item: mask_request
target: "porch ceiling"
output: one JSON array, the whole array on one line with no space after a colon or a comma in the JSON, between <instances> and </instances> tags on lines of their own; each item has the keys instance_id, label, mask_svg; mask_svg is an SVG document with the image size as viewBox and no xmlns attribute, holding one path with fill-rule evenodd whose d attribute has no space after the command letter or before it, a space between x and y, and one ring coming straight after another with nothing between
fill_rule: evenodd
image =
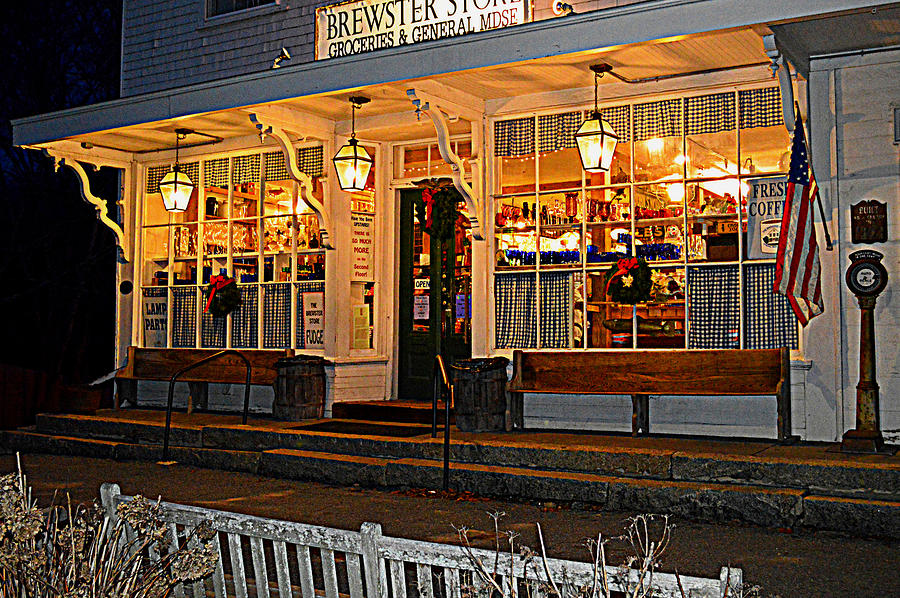
<instances>
[{"instance_id":1,"label":"porch ceiling","mask_svg":"<svg viewBox=\"0 0 900 598\"><path fill-rule=\"evenodd\" d=\"M592 78L588 66L601 61L610 63L617 74L630 79L638 79L711 69L727 68L766 61L760 34L749 27L733 30L658 40L646 43L614 47L505 65L430 77L453 95L489 101L582 88L592 96ZM361 138L377 141L401 141L434 136L428 118L417 121L405 90L416 86L414 80L285 100L276 105L303 113L312 114L335 122L338 133L349 128L349 95L365 94L373 99L358 114L357 130ZM173 119L157 121L71 137L71 140L138 153L173 149L175 128L187 128L226 139L245 137L258 133L248 116L254 107L249 106ZM461 121L451 124L451 134L468 132L468 125ZM601 85L621 84L608 75L601 80Z\"/></svg>"}]
</instances>

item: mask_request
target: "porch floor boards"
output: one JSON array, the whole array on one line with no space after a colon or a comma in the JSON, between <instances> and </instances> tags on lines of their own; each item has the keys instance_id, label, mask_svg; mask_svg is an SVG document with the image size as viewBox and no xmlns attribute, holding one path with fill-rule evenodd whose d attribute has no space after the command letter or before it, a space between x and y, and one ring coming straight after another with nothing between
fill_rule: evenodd
<instances>
[{"instance_id":1,"label":"porch floor boards","mask_svg":"<svg viewBox=\"0 0 900 598\"><path fill-rule=\"evenodd\" d=\"M851 455L835 452L835 444L807 443L785 446L773 441L660 436L634 438L618 434L535 431L483 433L462 432L451 427L451 488L483 495L537 501L592 503L611 510L637 509L673 513L696 520L737 519L768 526L803 526L877 536L900 537L900 455ZM427 415L428 426L416 421L333 419L286 422L252 416L244 427L238 415L202 413L172 413L171 458L181 463L216 469L244 471L275 477L315 480L335 484L395 488L441 488L442 481L443 431L430 438L431 405L413 406ZM129 461L159 461L166 412L148 409L99 410L95 415L40 414L34 427L1 433L0 448L6 452L73 454Z\"/></svg>"}]
</instances>

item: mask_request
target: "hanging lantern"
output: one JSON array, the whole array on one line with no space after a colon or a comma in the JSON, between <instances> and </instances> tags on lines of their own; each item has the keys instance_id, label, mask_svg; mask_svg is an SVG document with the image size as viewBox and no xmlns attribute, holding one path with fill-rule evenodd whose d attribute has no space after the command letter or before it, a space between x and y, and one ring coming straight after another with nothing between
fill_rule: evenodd
<instances>
[{"instance_id":1,"label":"hanging lantern","mask_svg":"<svg viewBox=\"0 0 900 598\"><path fill-rule=\"evenodd\" d=\"M595 75L594 109L589 119L585 120L575 135L576 142L583 168L586 172L605 172L609 170L619 137L609 124L602 119L598 106L598 86L599 78L605 73L611 71L610 65L603 63L589 66Z\"/></svg>"},{"instance_id":2,"label":"hanging lantern","mask_svg":"<svg viewBox=\"0 0 900 598\"><path fill-rule=\"evenodd\" d=\"M175 163L171 171L165 175L159 184L159 191L162 196L165 208L168 212L184 212L188 206L195 187L192 181L185 173L181 172L178 162L179 141L194 131L186 129L176 129L176 156Z\"/></svg>"},{"instance_id":3,"label":"hanging lantern","mask_svg":"<svg viewBox=\"0 0 900 598\"><path fill-rule=\"evenodd\" d=\"M345 191L360 191L364 190L367 178L374 161L365 148L358 144L355 131L355 111L362 105L369 102L369 98L361 96L352 96L350 100L352 107L352 132L347 144L340 148L333 158L333 162L341 189Z\"/></svg>"}]
</instances>

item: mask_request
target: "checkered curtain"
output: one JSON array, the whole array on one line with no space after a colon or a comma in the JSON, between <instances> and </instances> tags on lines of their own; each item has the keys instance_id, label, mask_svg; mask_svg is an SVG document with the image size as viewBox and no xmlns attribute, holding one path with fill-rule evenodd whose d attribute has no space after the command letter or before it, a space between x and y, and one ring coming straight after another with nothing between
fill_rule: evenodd
<instances>
[{"instance_id":1,"label":"checkered curtain","mask_svg":"<svg viewBox=\"0 0 900 598\"><path fill-rule=\"evenodd\" d=\"M685 98L685 125L686 135L700 135L735 129L736 123L735 97L732 92L726 92Z\"/></svg>"},{"instance_id":2,"label":"checkered curtain","mask_svg":"<svg viewBox=\"0 0 900 598\"><path fill-rule=\"evenodd\" d=\"M238 348L256 348L257 344L258 324L258 297L256 285L237 285L241 293L241 304L232 313L232 346Z\"/></svg>"},{"instance_id":3,"label":"checkered curtain","mask_svg":"<svg viewBox=\"0 0 900 598\"><path fill-rule=\"evenodd\" d=\"M609 107L601 109L601 118L607 122L612 128L615 133L619 136L620 142L629 142L631 138L630 133L631 128L630 117L630 106L625 105L623 106Z\"/></svg>"},{"instance_id":4,"label":"checkered curtain","mask_svg":"<svg viewBox=\"0 0 900 598\"><path fill-rule=\"evenodd\" d=\"M263 348L285 348L290 346L290 286L286 283L263 284Z\"/></svg>"},{"instance_id":5,"label":"checkered curtain","mask_svg":"<svg viewBox=\"0 0 900 598\"><path fill-rule=\"evenodd\" d=\"M201 346L205 348L224 348L226 343L226 317L217 317L208 311L201 313Z\"/></svg>"},{"instance_id":6,"label":"checkered curtain","mask_svg":"<svg viewBox=\"0 0 900 598\"><path fill-rule=\"evenodd\" d=\"M546 348L568 348L572 346L572 285L573 273L540 273L540 297L541 309L540 313L541 347Z\"/></svg>"},{"instance_id":7,"label":"checkered curtain","mask_svg":"<svg viewBox=\"0 0 900 598\"><path fill-rule=\"evenodd\" d=\"M286 166L283 152L271 152L265 154L265 180L269 181L284 180L290 178Z\"/></svg>"},{"instance_id":8,"label":"checkered curtain","mask_svg":"<svg viewBox=\"0 0 900 598\"><path fill-rule=\"evenodd\" d=\"M787 347L793 349L798 349L798 323L786 297L772 292L775 270L775 264L749 264L745 266L744 286L746 349L776 348Z\"/></svg>"},{"instance_id":9,"label":"checkered curtain","mask_svg":"<svg viewBox=\"0 0 900 598\"><path fill-rule=\"evenodd\" d=\"M233 183L237 185L245 183L258 183L260 179L260 155L254 153L253 155L239 156L233 158Z\"/></svg>"},{"instance_id":10,"label":"checkered curtain","mask_svg":"<svg viewBox=\"0 0 900 598\"><path fill-rule=\"evenodd\" d=\"M147 168L146 188L146 193L159 193L159 183L172 169L172 165L163 165L161 166L153 166ZM189 163L179 163L179 169L189 177L194 184L199 184L199 162L191 162Z\"/></svg>"},{"instance_id":11,"label":"checkered curtain","mask_svg":"<svg viewBox=\"0 0 900 598\"><path fill-rule=\"evenodd\" d=\"M496 122L494 135L495 155L499 157L513 157L533 154L535 150L534 140L535 132L535 124L533 116Z\"/></svg>"},{"instance_id":12,"label":"checkered curtain","mask_svg":"<svg viewBox=\"0 0 900 598\"><path fill-rule=\"evenodd\" d=\"M688 269L688 303L689 323L688 344L689 348L702 349L739 349L739 330L740 316L738 267L734 266L721 266L719 267L696 267Z\"/></svg>"},{"instance_id":13,"label":"checkered curtain","mask_svg":"<svg viewBox=\"0 0 900 598\"><path fill-rule=\"evenodd\" d=\"M682 106L680 98L634 105L634 136L637 141L661 137L682 136Z\"/></svg>"},{"instance_id":14,"label":"checkered curtain","mask_svg":"<svg viewBox=\"0 0 900 598\"><path fill-rule=\"evenodd\" d=\"M536 293L535 274L496 274L495 279L495 290L496 348L535 348L537 343L535 311L536 301Z\"/></svg>"},{"instance_id":15,"label":"checkered curtain","mask_svg":"<svg viewBox=\"0 0 900 598\"><path fill-rule=\"evenodd\" d=\"M204 166L205 176L205 185L213 187L224 188L228 188L228 180L229 164L227 158L223 158L206 161Z\"/></svg>"},{"instance_id":16,"label":"checkered curtain","mask_svg":"<svg viewBox=\"0 0 900 598\"><path fill-rule=\"evenodd\" d=\"M775 126L783 124L783 116L780 92L778 87L755 89L739 91L740 119L740 129Z\"/></svg>"},{"instance_id":17,"label":"checkered curtain","mask_svg":"<svg viewBox=\"0 0 900 598\"><path fill-rule=\"evenodd\" d=\"M314 146L312 147L303 147L297 149L297 165L300 171L311 177L315 177L322 176L324 167L323 146Z\"/></svg>"},{"instance_id":18,"label":"checkered curtain","mask_svg":"<svg viewBox=\"0 0 900 598\"><path fill-rule=\"evenodd\" d=\"M195 347L196 343L195 333L196 329L196 287L192 286L173 287L173 347L178 348Z\"/></svg>"},{"instance_id":19,"label":"checkered curtain","mask_svg":"<svg viewBox=\"0 0 900 598\"><path fill-rule=\"evenodd\" d=\"M575 148L576 144L574 136L584 119L582 111L573 112L538 116L538 142L539 152L548 152L568 148Z\"/></svg>"},{"instance_id":20,"label":"checkered curtain","mask_svg":"<svg viewBox=\"0 0 900 598\"><path fill-rule=\"evenodd\" d=\"M170 166L155 166L147 168L146 179L146 193L158 193L159 184L164 176L171 170Z\"/></svg>"},{"instance_id":21,"label":"checkered curtain","mask_svg":"<svg viewBox=\"0 0 900 598\"><path fill-rule=\"evenodd\" d=\"M302 311L303 307L303 293L316 292L325 292L325 286L324 281L304 281L295 284L297 296L297 306L298 314L296 328L296 332L297 338L296 343L298 348L305 348L305 340L304 319Z\"/></svg>"}]
</instances>

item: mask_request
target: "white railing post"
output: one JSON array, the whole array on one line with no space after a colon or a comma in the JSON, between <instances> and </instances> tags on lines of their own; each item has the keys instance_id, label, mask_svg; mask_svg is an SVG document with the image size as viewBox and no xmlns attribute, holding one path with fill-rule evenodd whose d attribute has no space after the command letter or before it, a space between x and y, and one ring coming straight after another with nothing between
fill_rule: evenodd
<instances>
[{"instance_id":1,"label":"white railing post","mask_svg":"<svg viewBox=\"0 0 900 598\"><path fill-rule=\"evenodd\" d=\"M386 598L386 586L383 582L382 577L383 564L379 549L382 536L382 529L380 524L376 523L364 522L360 528L364 572L366 583L366 598Z\"/></svg>"}]
</instances>

